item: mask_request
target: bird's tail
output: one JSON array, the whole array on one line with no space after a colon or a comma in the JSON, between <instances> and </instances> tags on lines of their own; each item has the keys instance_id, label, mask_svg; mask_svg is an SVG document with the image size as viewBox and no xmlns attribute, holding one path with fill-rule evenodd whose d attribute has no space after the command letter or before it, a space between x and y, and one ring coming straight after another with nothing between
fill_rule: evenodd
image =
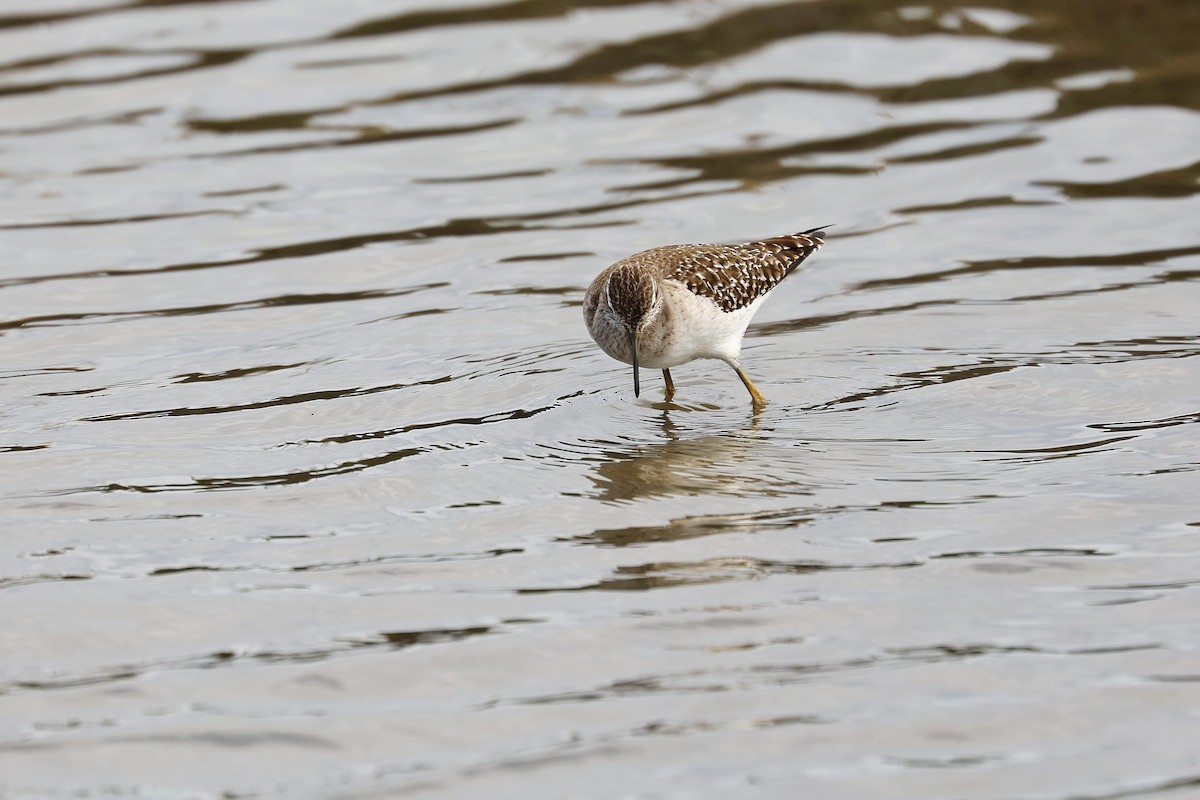
<instances>
[{"instance_id":1,"label":"bird's tail","mask_svg":"<svg viewBox=\"0 0 1200 800\"><path fill-rule=\"evenodd\" d=\"M823 230L832 226L827 224L798 233L771 238L752 243L751 246L763 248L775 254L775 258L784 268L774 283L777 283L797 269L802 262L824 245Z\"/></svg>"},{"instance_id":2,"label":"bird's tail","mask_svg":"<svg viewBox=\"0 0 1200 800\"><path fill-rule=\"evenodd\" d=\"M833 224L827 224L798 233L769 238L752 244L764 246L776 251L783 251L794 252L800 255L801 260L817 250L824 244L824 230Z\"/></svg>"}]
</instances>

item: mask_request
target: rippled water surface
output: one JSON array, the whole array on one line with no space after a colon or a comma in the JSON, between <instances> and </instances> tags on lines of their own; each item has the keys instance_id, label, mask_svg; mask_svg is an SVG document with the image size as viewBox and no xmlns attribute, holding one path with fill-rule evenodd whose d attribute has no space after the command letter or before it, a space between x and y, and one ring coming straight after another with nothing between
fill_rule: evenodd
<instances>
[{"instance_id":1,"label":"rippled water surface","mask_svg":"<svg viewBox=\"0 0 1200 800\"><path fill-rule=\"evenodd\" d=\"M743 0L345 0L8 0L0 8L0 782L3 798L742 798L1033 800L1200 797L1200 38L1200 4L1192 0L985 0L986 6L856 0L760 3ZM756 416L733 372L715 361L678 367L673 405L652 370L635 400L630 373L586 338L581 293L603 265L651 245L755 239L835 222L827 246L774 294L749 331L743 362L771 403Z\"/></svg>"}]
</instances>

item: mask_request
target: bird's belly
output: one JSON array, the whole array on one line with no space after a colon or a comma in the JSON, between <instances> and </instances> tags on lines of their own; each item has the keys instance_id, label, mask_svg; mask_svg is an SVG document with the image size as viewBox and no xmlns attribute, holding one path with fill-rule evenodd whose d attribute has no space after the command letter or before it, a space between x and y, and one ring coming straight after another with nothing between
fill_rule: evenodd
<instances>
[{"instance_id":1,"label":"bird's belly","mask_svg":"<svg viewBox=\"0 0 1200 800\"><path fill-rule=\"evenodd\" d=\"M642 334L639 350L639 360L644 367L662 369L674 367L700 358L737 359L743 335L760 302L732 312L725 312L708 301L698 302L691 296L683 314L675 312L663 318L662 324L653 326Z\"/></svg>"},{"instance_id":2,"label":"bird's belly","mask_svg":"<svg viewBox=\"0 0 1200 800\"><path fill-rule=\"evenodd\" d=\"M639 359L641 366L658 369L665 369L703 358L735 358L739 346L730 348L726 339L716 336L705 335L703 331L691 331L687 339L677 338L669 338L658 344L643 341L639 349Z\"/></svg>"}]
</instances>

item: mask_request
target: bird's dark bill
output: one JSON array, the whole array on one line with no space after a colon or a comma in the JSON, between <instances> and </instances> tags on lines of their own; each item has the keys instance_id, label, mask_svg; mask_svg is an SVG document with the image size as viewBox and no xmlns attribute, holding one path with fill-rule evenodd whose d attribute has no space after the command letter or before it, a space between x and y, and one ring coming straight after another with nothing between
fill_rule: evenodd
<instances>
[{"instance_id":1,"label":"bird's dark bill","mask_svg":"<svg viewBox=\"0 0 1200 800\"><path fill-rule=\"evenodd\" d=\"M638 358L638 350L639 338L637 334L633 333L630 338L630 343L631 347L635 397L640 397L640 382Z\"/></svg>"}]
</instances>

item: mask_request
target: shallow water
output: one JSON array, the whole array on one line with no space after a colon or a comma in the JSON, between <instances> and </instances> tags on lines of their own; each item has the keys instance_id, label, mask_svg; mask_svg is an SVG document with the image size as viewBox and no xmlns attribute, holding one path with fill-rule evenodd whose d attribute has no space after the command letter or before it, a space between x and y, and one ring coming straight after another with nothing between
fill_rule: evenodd
<instances>
[{"instance_id":1,"label":"shallow water","mask_svg":"<svg viewBox=\"0 0 1200 800\"><path fill-rule=\"evenodd\" d=\"M9 0L0 10L0 519L0 797L936 798L982 800L1200 797L1200 502L1200 285L1200 5L1188 0L994 0L988 7L856 0L762 3L733 0L519 0L512 2ZM583 289L604 265L646 246L769 236L834 222L827 246L771 297L749 332L742 360L771 404L755 416L735 375L716 361L677 368L673 405L650 370L635 400L629 372L588 340L579 312Z\"/></svg>"}]
</instances>

